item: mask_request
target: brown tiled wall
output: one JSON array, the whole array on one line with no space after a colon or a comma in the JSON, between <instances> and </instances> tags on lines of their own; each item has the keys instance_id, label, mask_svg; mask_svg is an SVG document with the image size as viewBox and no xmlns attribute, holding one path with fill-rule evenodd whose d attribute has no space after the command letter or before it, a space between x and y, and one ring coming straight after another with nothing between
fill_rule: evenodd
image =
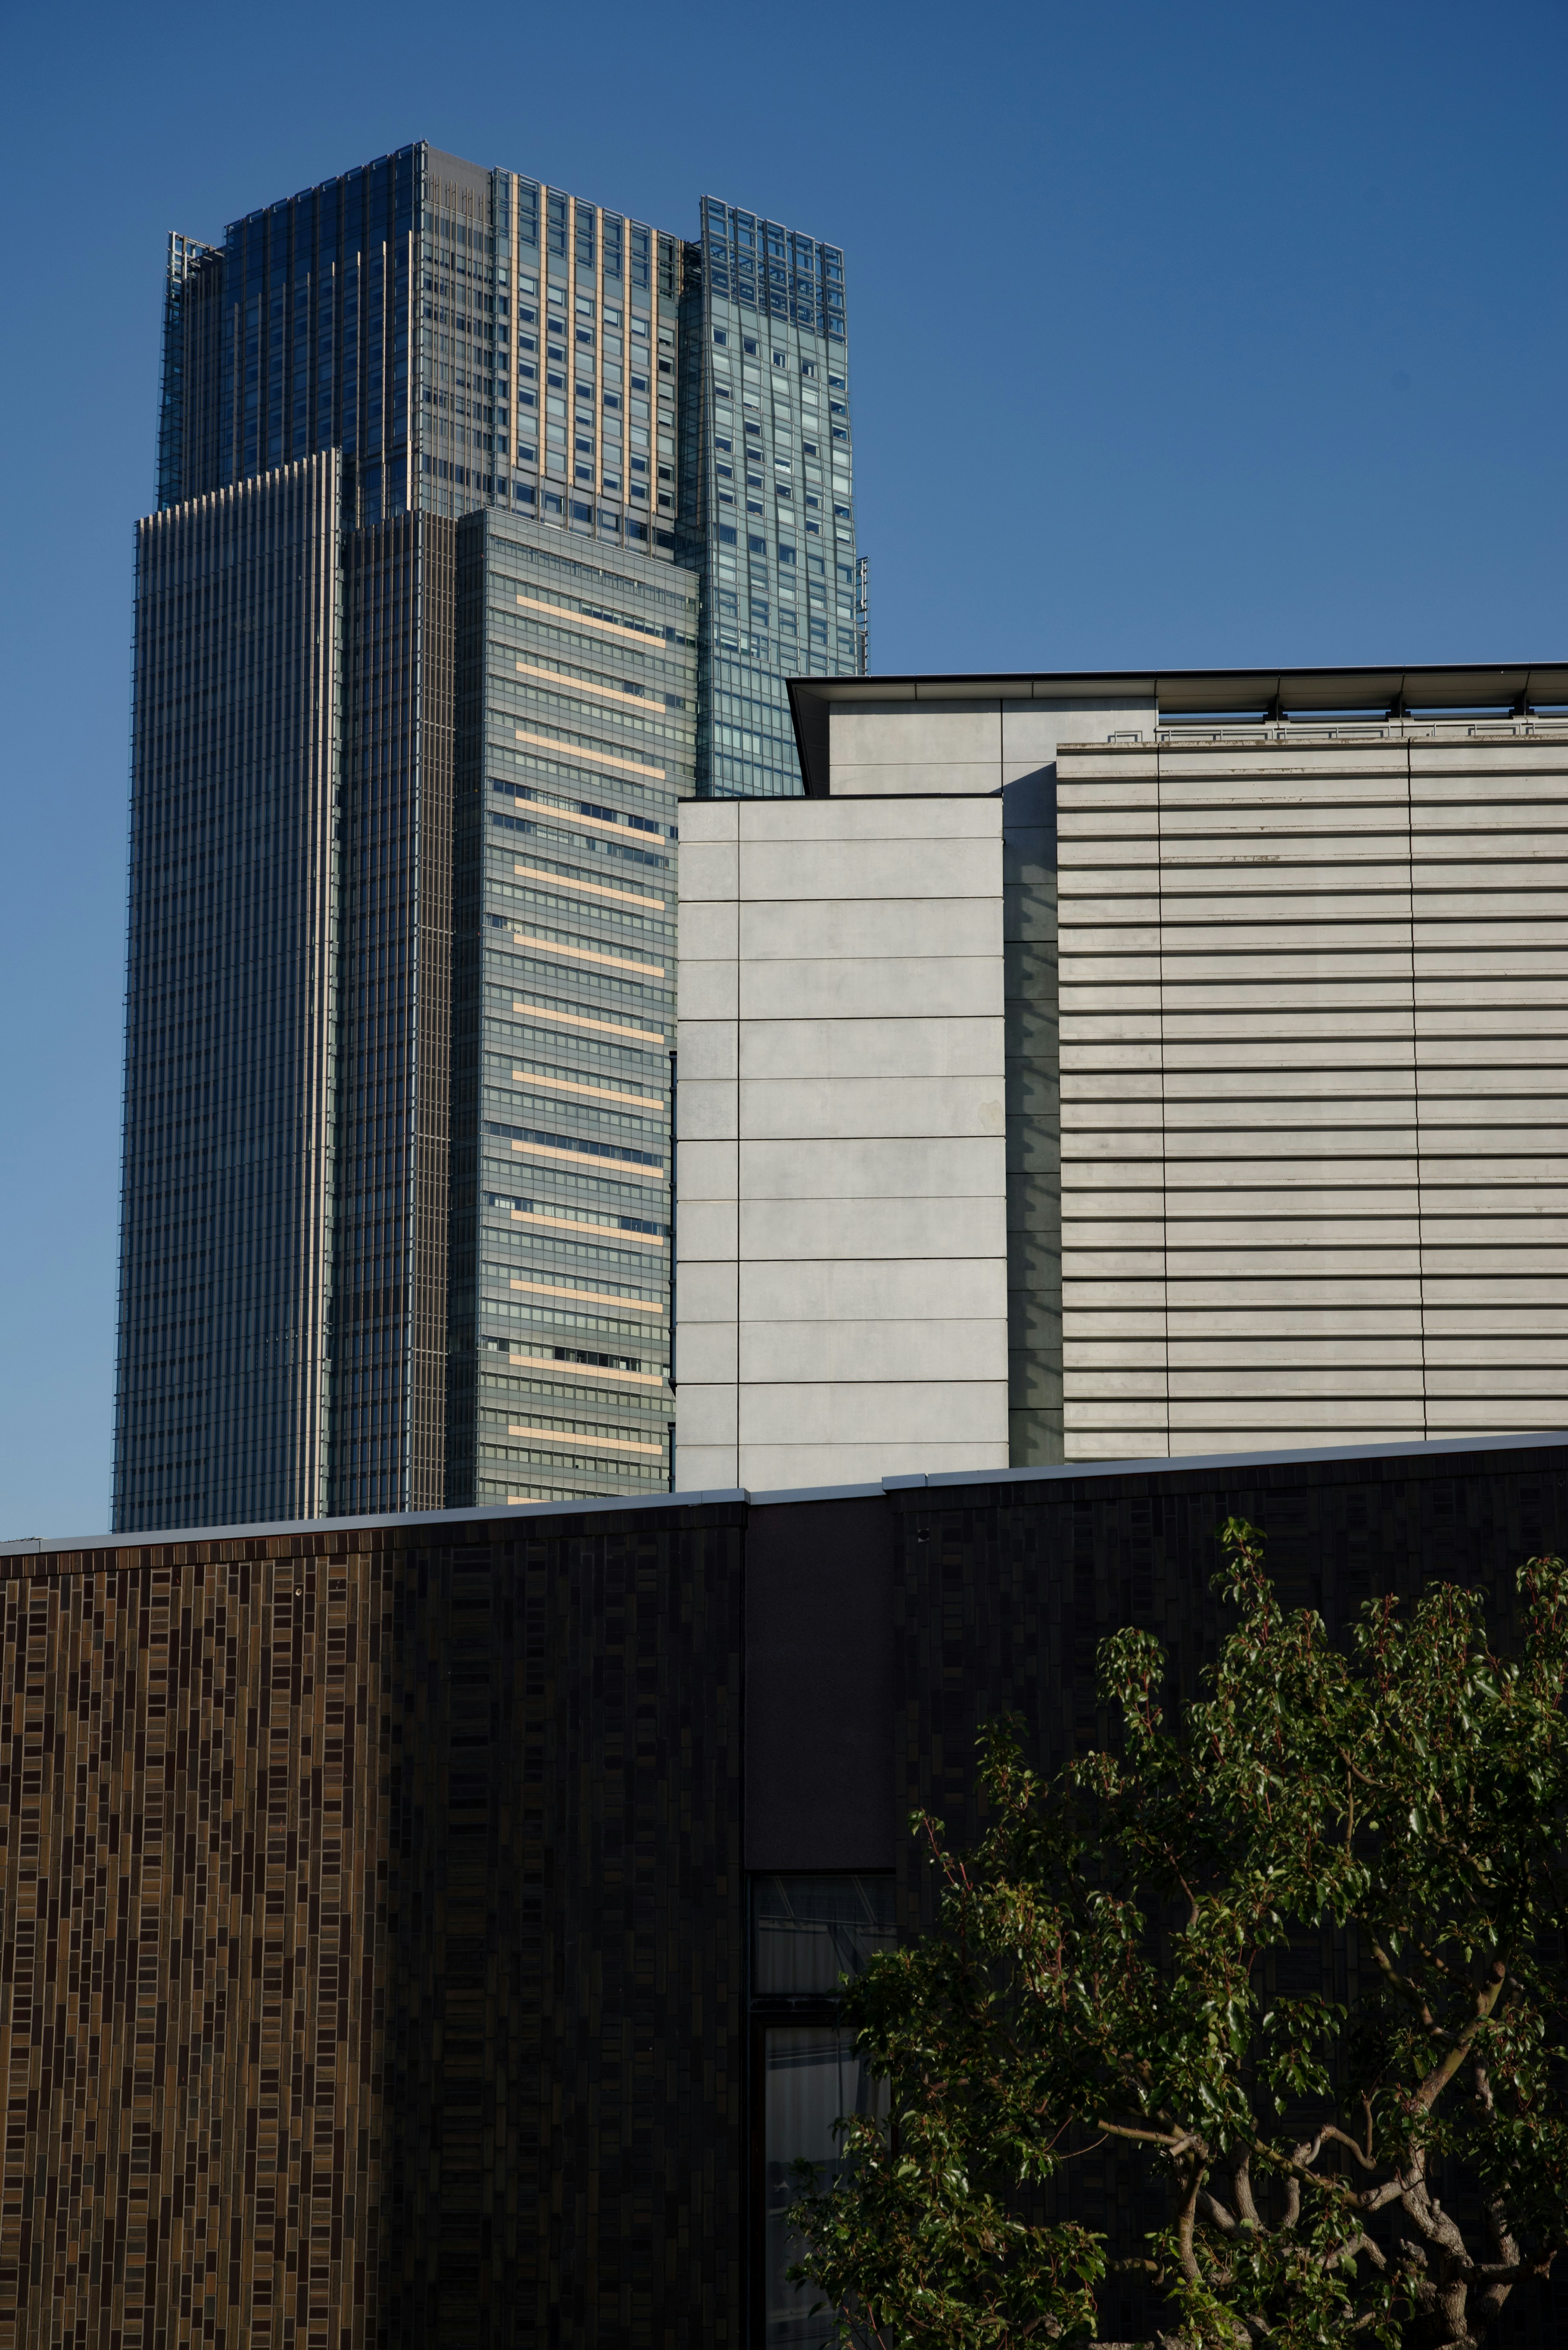
<instances>
[{"instance_id":1,"label":"brown tiled wall","mask_svg":"<svg viewBox=\"0 0 1568 2350\"><path fill-rule=\"evenodd\" d=\"M533 1543L511 1523L6 1559L0 1730L4 1977L0 2024L8 2098L0 2238L0 2344L150 2350L185 2345L737 2344L741 2253L742 1924L738 1527L717 1513L559 1523Z\"/></svg>"}]
</instances>

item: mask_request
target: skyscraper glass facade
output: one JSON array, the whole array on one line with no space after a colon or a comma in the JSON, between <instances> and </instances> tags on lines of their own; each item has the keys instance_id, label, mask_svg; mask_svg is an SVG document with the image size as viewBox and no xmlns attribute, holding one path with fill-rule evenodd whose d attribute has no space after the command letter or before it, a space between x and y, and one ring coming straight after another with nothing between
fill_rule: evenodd
<instances>
[{"instance_id":1,"label":"skyscraper glass facade","mask_svg":"<svg viewBox=\"0 0 1568 2350\"><path fill-rule=\"evenodd\" d=\"M857 667L842 254L708 200L698 242L420 143L245 216L215 243L170 239L155 516L141 527L116 1526L130 1528L643 1490L669 1479L675 811L681 796L800 791L784 678ZM180 919L177 889L199 849L223 860L225 890L305 889L285 834L277 745L318 735L320 860L281 956L304 956L314 1007L306 1031L278 1043L272 996L236 962L213 1066L213 1148L232 1170L254 1147L232 1058L245 1039L316 1155L223 1238L229 1262L273 1265L249 1306L257 1362L290 1366L289 1433L235 1433L234 1372L186 1347L202 1294L159 1283L161 1239L212 1214L198 1135L170 1125L182 1035L205 1035L207 962L151 940ZM308 479L331 525L287 589L271 544L223 515L293 511ZM280 693L306 694L253 740L233 696ZM282 1223L317 1286L281 1305ZM235 743L173 786L169 776L221 720ZM225 602L192 596L191 564L221 571ZM301 586L318 563L330 585L330 627Z\"/></svg>"},{"instance_id":2,"label":"skyscraper glass facade","mask_svg":"<svg viewBox=\"0 0 1568 2350\"><path fill-rule=\"evenodd\" d=\"M699 583L689 574L492 512L464 523L465 631L473 723L465 729L458 833L458 958L451 1358L453 1378L448 1491L455 1503L649 1489L670 1478L670 1304L671 1248L670 1054L673 1041L677 806L693 777Z\"/></svg>"},{"instance_id":3,"label":"skyscraper glass facade","mask_svg":"<svg viewBox=\"0 0 1568 2350\"><path fill-rule=\"evenodd\" d=\"M332 452L151 516L138 527L126 1071L116 1432L115 1521L130 1527L311 1516L327 1505L337 1140L339 674L341 642L340 460Z\"/></svg>"},{"instance_id":4,"label":"skyscraper glass facade","mask_svg":"<svg viewBox=\"0 0 1568 2350\"><path fill-rule=\"evenodd\" d=\"M684 314L685 364L691 391L686 407L687 545L706 585L698 787L704 796L794 795L801 785L784 681L791 675L853 672L861 665L856 611L856 550L843 253L713 197L703 198L701 246L690 256Z\"/></svg>"}]
</instances>

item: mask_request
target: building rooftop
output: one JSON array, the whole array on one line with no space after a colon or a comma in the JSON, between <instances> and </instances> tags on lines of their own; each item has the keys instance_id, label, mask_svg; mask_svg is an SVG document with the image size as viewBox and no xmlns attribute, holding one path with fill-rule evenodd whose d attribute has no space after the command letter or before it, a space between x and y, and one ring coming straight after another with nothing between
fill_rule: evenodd
<instances>
[{"instance_id":1,"label":"building rooftop","mask_svg":"<svg viewBox=\"0 0 1568 2350\"><path fill-rule=\"evenodd\" d=\"M578 1497L566 1501L431 1511L55 1537L26 1536L0 1540L0 1557L130 1551L223 1541L259 1540L397 1526L438 1526L506 1518L526 1522L742 1503L754 1507L843 1500L919 1489L1010 1490L1170 1474L1185 1476L1268 1467L1287 1468L1382 1459L1429 1459L1436 1464L1451 1457L1562 1448L1568 1441L1568 1430L1404 1442L1260 1450L1221 1454L1156 1456L1031 1468L892 1475L874 1482L763 1491L732 1488Z\"/></svg>"},{"instance_id":2,"label":"building rooftop","mask_svg":"<svg viewBox=\"0 0 1568 2350\"><path fill-rule=\"evenodd\" d=\"M788 681L793 718L808 796L827 795L828 712L836 704L997 702L1017 705L1140 702L1153 704L1161 723L1320 721L1326 716L1376 720L1438 715L1568 715L1568 661L1419 666L893 675L795 678Z\"/></svg>"}]
</instances>

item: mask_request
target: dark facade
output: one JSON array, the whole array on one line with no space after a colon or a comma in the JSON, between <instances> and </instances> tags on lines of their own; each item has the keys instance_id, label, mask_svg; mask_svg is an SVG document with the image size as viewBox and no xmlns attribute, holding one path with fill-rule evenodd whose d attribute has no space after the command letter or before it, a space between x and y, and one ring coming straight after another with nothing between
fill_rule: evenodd
<instances>
[{"instance_id":1,"label":"dark facade","mask_svg":"<svg viewBox=\"0 0 1568 2350\"><path fill-rule=\"evenodd\" d=\"M336 1110L338 723L337 684L341 619L340 460L330 452L152 516L139 526L124 1150L116 1440L116 1516L119 1523L187 1522L216 1497L234 1519L317 1514L325 1506Z\"/></svg>"},{"instance_id":2,"label":"dark facade","mask_svg":"<svg viewBox=\"0 0 1568 2350\"><path fill-rule=\"evenodd\" d=\"M1019 1709L1044 1762L1104 1733L1093 1681L1097 1642L1128 1621L1157 1630L1189 1690L1221 1628L1209 1592L1218 1524L1234 1511L1262 1525L1286 1598L1317 1605L1336 1631L1366 1596L1442 1575L1486 1586L1501 1638L1511 1637L1514 1565L1568 1542L1568 1440L1008 1474L801 1496L689 1495L580 1513L566 1507L80 1544L4 1555L4 1985L8 2112L0 2344L529 2345L805 2344L815 2336L771 2281L783 2166L858 2088L829 1996L839 1961L929 1919L929 1885L905 1824L917 1804L973 1835L975 1731L1002 1707ZM1074 2208L1090 2224L1127 2229L1127 2182L1112 2163L1080 2173ZM1510 2307L1515 2340L1558 2340L1546 2292Z\"/></svg>"}]
</instances>

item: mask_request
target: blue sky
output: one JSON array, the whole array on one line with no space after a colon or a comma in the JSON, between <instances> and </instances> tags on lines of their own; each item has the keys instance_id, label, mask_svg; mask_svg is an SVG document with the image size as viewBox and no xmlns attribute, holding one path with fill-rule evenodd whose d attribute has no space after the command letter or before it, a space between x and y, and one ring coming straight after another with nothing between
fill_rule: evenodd
<instances>
[{"instance_id":1,"label":"blue sky","mask_svg":"<svg viewBox=\"0 0 1568 2350\"><path fill-rule=\"evenodd\" d=\"M708 190L843 244L848 278L861 545L871 559L873 668L893 670L1545 659L1568 654L1564 275L1568 12L1555 5L889 5L461 11L390 6L162 7L10 11L5 34L9 362L0 372L5 499L0 804L0 1535L97 1530L107 1524L117 1221L131 521L151 504L162 242L171 226L213 237L233 216L419 136L688 233Z\"/></svg>"}]
</instances>

